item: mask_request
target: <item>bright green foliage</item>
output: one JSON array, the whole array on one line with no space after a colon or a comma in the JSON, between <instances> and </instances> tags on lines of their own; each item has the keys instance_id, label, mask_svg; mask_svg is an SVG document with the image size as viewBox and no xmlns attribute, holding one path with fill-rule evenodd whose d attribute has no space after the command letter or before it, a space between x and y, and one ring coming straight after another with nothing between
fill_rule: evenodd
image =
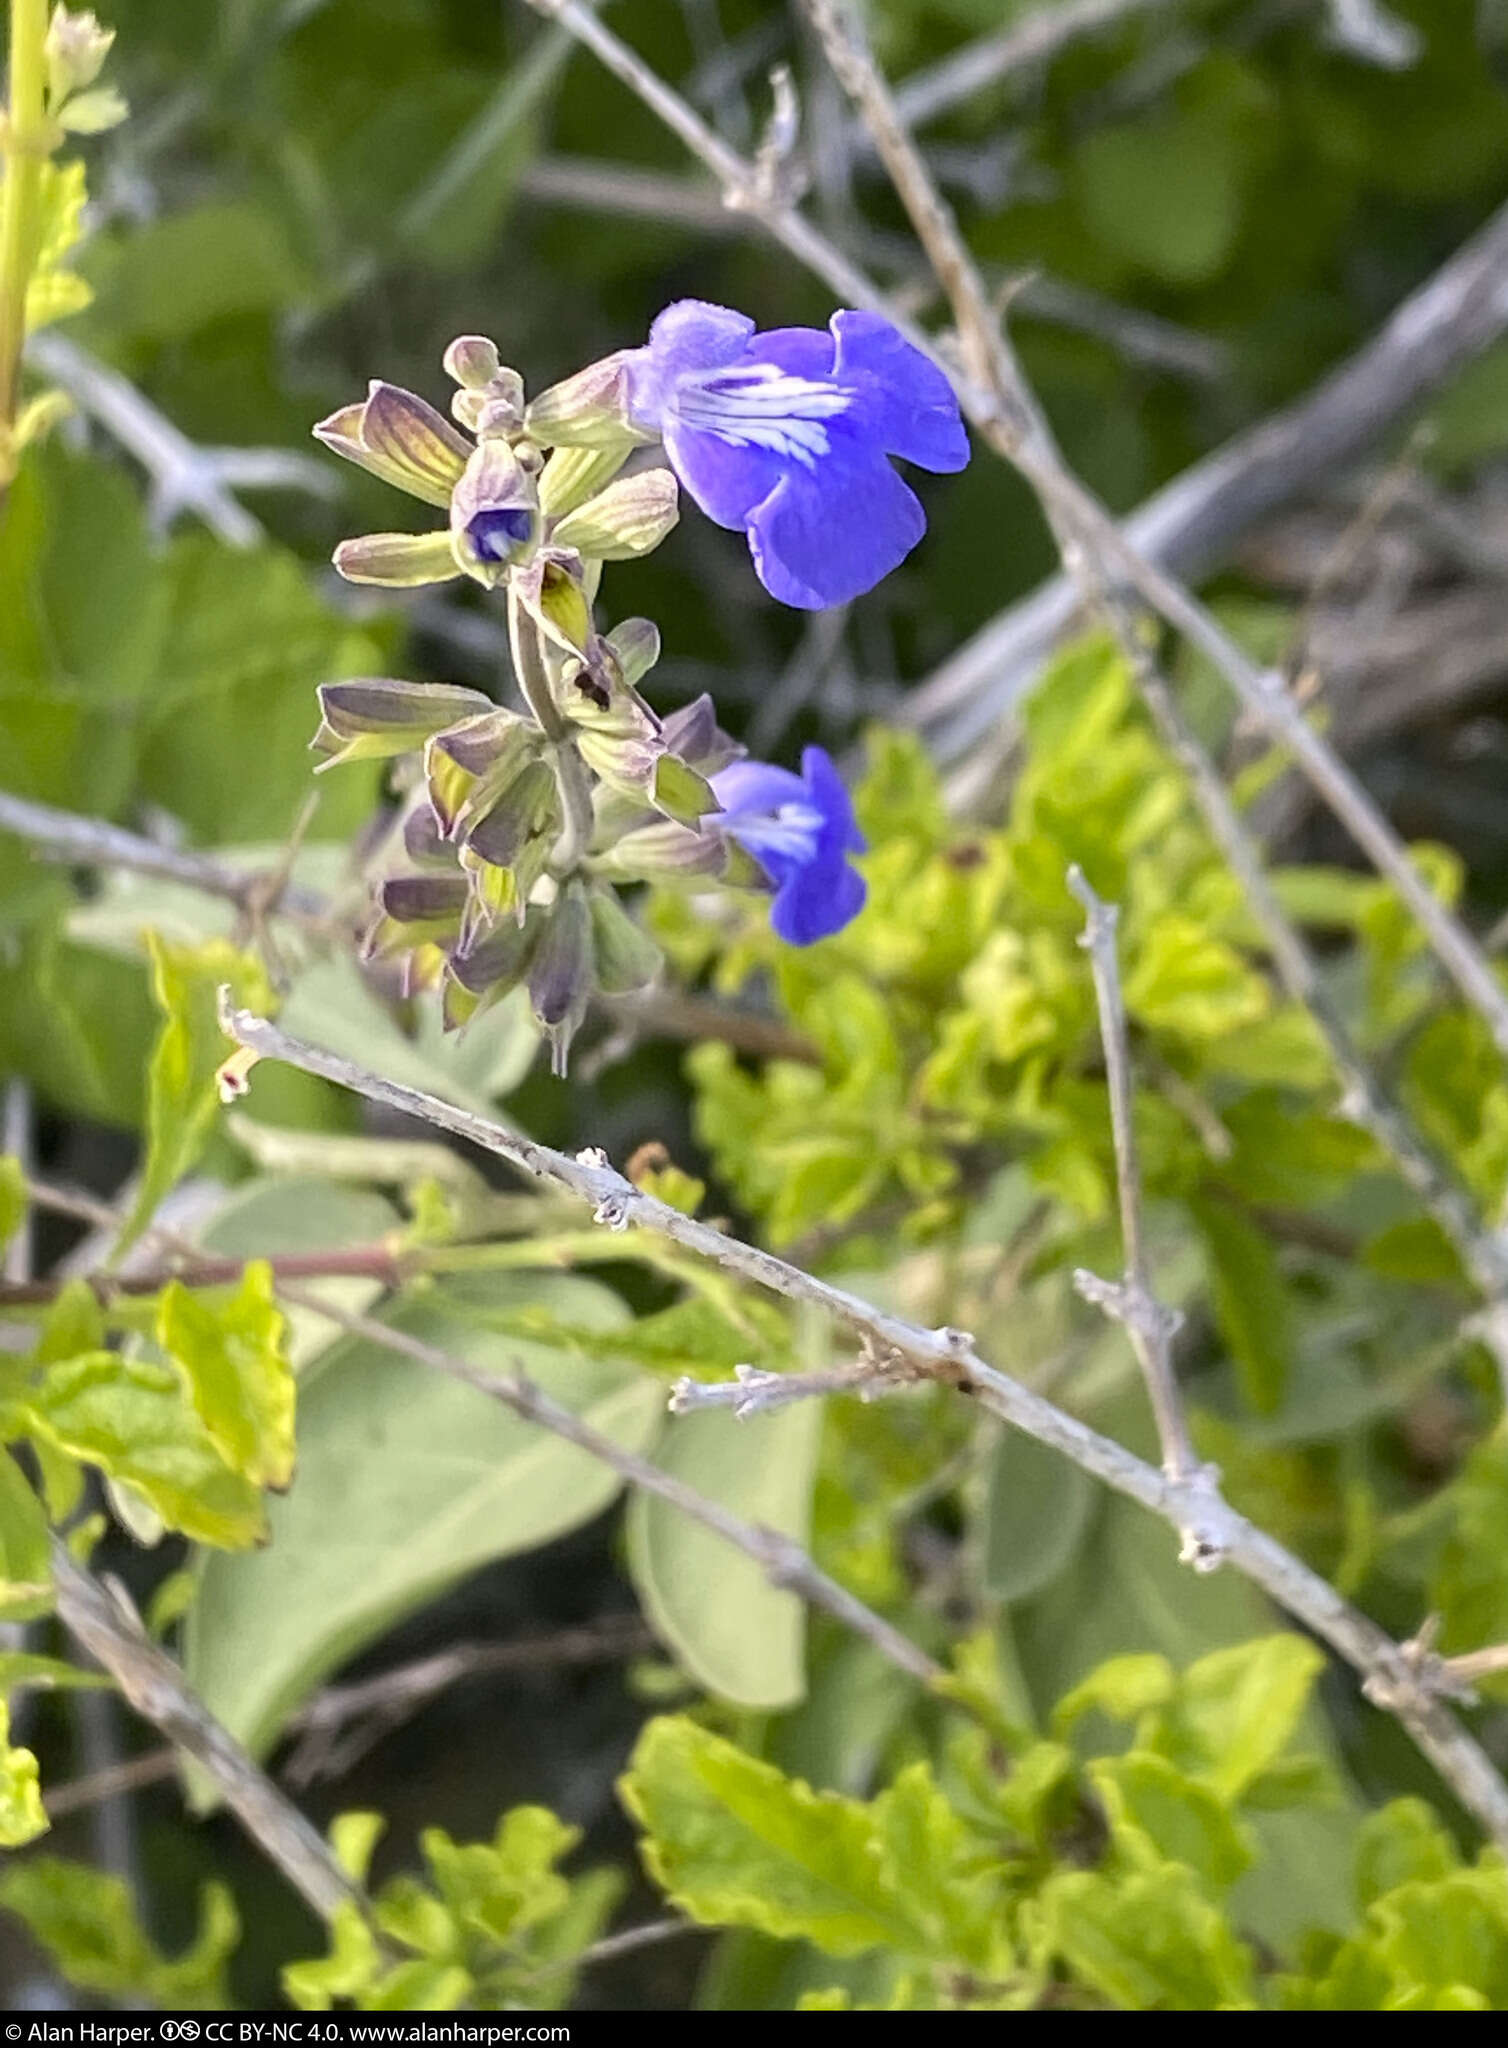
<instances>
[{"instance_id":1,"label":"bright green foliage","mask_svg":"<svg viewBox=\"0 0 1508 2048\"><path fill-rule=\"evenodd\" d=\"M942 1388L751 1416L664 1418L667 1379L811 1364L789 1314L659 1245L493 1187L469 1159L358 1129L353 1100L264 1062L245 1119L214 1119L219 979L305 1037L436 1095L563 1144L628 1148L687 1128L672 1055L651 1042L547 1089L523 1009L502 1004L459 1041L344 944L353 843L372 819L379 767L325 777L293 878L342 905L320 933L136 874L77 875L0 834L0 1070L33 1090L44 1166L76 1157L69 1114L143 1133L133 1230L186 1174L232 1181L203 1246L249 1267L231 1286L127 1297L72 1281L46 1312L12 1302L0 1339L0 1620L48 1614L50 1530L85 1555L106 1526L90 1487L131 1535L186 1534L128 1571L155 1635L181 1624L191 1679L261 1753L323 1677L480 1571L577 1531L569 1556L632 1585L670 1663L592 1673L593 1705L649 1713L626 1789L662 1890L722 1936L698 1996L711 2009L1508 2010L1503 1870L1423 1802L1440 1791L1387 1718L1313 1691L1319 1658L1236 1573L1191 1578L1164 1524ZM700 1154L638 1171L641 1186L792 1254L886 1307L975 1331L983 1354L1145 1455L1156 1449L1126 1337L1073 1293L1073 1269L1120 1270L1105 1073L1069 860L1118 903L1151 1261L1160 1294L1186 1313L1178 1360L1194 1434L1236 1503L1400 1637L1437 1612L1445 1654L1508 1639L1508 1470L1500 1377L1469 1333L1478 1293L1417 1194L1352 1123L1314 1026L1281 992L1262 938L1119 661L1093 639L1064 652L1026 709L1013 759L964 825L914 738L876 731L862 793L871 907L842 937L800 953L667 900L651 912L681 971L804 1036L815 1062L699 1045L688 1060ZM32 323L74 312L68 334L203 448L306 449L309 421L378 373L435 394L441 339L504 309L510 353L547 374L639 337L669 278L777 324L826 320L830 296L751 238L707 235L688 206L661 220L560 208L583 160L684 178L685 154L603 68L527 12L424 0L109 0L120 80L146 118L80 165L49 166ZM1396 71L1335 43L1341 8L1186 0L1123 11L929 121L922 133L990 276L1043 275L1012 307L1012 331L1070 460L1118 511L1316 380L1502 201L1505 0L1385 0L1419 47ZM275 870L306 795L313 685L388 670L495 688L494 618L438 597L400 615L330 603L323 578L335 535L395 517L375 482L241 494L269 537L237 548L164 494L103 418L42 442L61 409L28 368L21 470L0 509L0 786ZM564 1875L574 1831L530 1805L479 1844L424 1830L416 1866L336 1915L329 1956L288 1969L288 1992L307 2006L524 2008L562 2005L621 1888L617 1872ZM1508 1185L1508 1087L1500 1054L1455 998L1395 895L1364 871L1309 864L1272 877L1358 1044L1490 1226ZM948 1668L930 1693L714 1537L486 1399L270 1296L267 1258L361 1245L414 1276L395 1290L365 1272L310 1283L326 1305L378 1313L491 1373L523 1369L580 1414L748 1518L783 1529ZM80 1866L12 1857L0 1890L82 1992L132 2005L221 2003L235 1914L212 1887L190 1952L170 1962L142 1930L191 1920L199 1870L227 1835L164 1816L144 1837L150 1901ZM1030 497L982 448L966 473L926 490L929 536L902 574L844 623L840 663L910 681L1055 565ZM758 599L739 545L688 521L638 585L675 662L707 671L728 725L753 741L824 643ZM729 0L695 11L617 0L611 25L703 106L722 38L748 64L710 110L729 138L758 133L765 61L796 54L787 0ZM1508 343L1439 392L1409 456L1457 489L1508 447ZM897 80L1041 8L1039 0L871 0L865 16ZM1400 822L1458 836L1477 756L1430 736L1357 763ZM1286 771L1234 725L1224 685L1168 640L1181 702L1259 827ZM1490 789L1456 851L1415 848L1427 885L1484 930L1503 902L1505 862ZM1259 549L1213 599L1264 665L1295 654L1303 597L1264 587ZM482 1740L504 1783L465 1782L481 1812L557 1791L540 1783L505 1688ZM0 1836L20 1842L44 1826L33 1755L0 1744ZM819 682L778 742L847 744L841 695ZM38 1652L0 1655L0 1692L98 1682ZM1472 589L1465 548L1397 596L1400 616ZM289 1951L249 1873L247 1981ZM331 1830L337 1856L366 1885L381 1823L352 1813ZM695 1941L632 1962L689 1996ZM887 217L873 164L853 164L852 208L874 227ZM68 1702L41 1700L29 1735L48 1769ZM0 1245L23 1216L19 1172L0 1164ZM1493 1748L1505 1674L1465 1714Z\"/></svg>"},{"instance_id":2,"label":"bright green foliage","mask_svg":"<svg viewBox=\"0 0 1508 2048\"><path fill-rule=\"evenodd\" d=\"M220 940L195 948L179 947L148 933L154 998L165 1020L149 1062L145 1160L134 1206L123 1235L128 1242L148 1223L162 1197L196 1161L217 1108L216 1075L228 1049L217 1015L218 990L229 986L236 1003L264 1012L272 997L261 965Z\"/></svg>"},{"instance_id":3,"label":"bright green foliage","mask_svg":"<svg viewBox=\"0 0 1508 2048\"><path fill-rule=\"evenodd\" d=\"M53 1601L47 1520L39 1499L9 1452L0 1452L0 1614L7 1620L26 1620L48 1612Z\"/></svg>"},{"instance_id":4,"label":"bright green foliage","mask_svg":"<svg viewBox=\"0 0 1508 2048\"><path fill-rule=\"evenodd\" d=\"M38 1758L28 1748L10 1745L9 1736L10 1717L8 1705L0 1701L0 1846L11 1848L23 1845L47 1830L48 1821L40 1799Z\"/></svg>"},{"instance_id":5,"label":"bright green foliage","mask_svg":"<svg viewBox=\"0 0 1508 2048\"><path fill-rule=\"evenodd\" d=\"M255 1486L286 1488L293 1473L295 1390L293 1374L283 1348L285 1319L274 1301L272 1268L264 1260L247 1264L239 1289L230 1300L211 1308L175 1281L167 1286L158 1305L156 1342L180 1369L200 1419L226 1462Z\"/></svg>"},{"instance_id":6,"label":"bright green foliage","mask_svg":"<svg viewBox=\"0 0 1508 2048\"><path fill-rule=\"evenodd\" d=\"M645 1832L645 1862L674 1905L710 1925L749 1925L776 1936L808 1938L827 1953L844 1957L880 1945L910 1956L928 1953L929 1940L895 1868L884 1866L884 1839L875 1817L862 1802L814 1792L684 1718L652 1720L641 1737L622 1788L625 1805Z\"/></svg>"},{"instance_id":7,"label":"bright green foliage","mask_svg":"<svg viewBox=\"0 0 1508 2048\"><path fill-rule=\"evenodd\" d=\"M86 280L70 267L67 261L80 240L83 212L87 198L85 164L80 160L47 163L42 168L40 236L26 298L26 326L30 332L83 310L94 296Z\"/></svg>"},{"instance_id":8,"label":"bright green foliage","mask_svg":"<svg viewBox=\"0 0 1508 2048\"><path fill-rule=\"evenodd\" d=\"M198 1931L189 1947L175 1959L164 1956L142 1929L127 1883L82 1864L48 1856L10 1864L0 1875L0 1905L21 1917L34 1937L47 1948L68 1980L82 1989L173 2010L226 2007L225 1965L239 1938L241 1924L229 1891L220 1883L205 1884L200 1891Z\"/></svg>"},{"instance_id":9,"label":"bright green foliage","mask_svg":"<svg viewBox=\"0 0 1508 2048\"><path fill-rule=\"evenodd\" d=\"M16 1406L15 1421L55 1449L98 1466L113 1481L141 1499L166 1526L207 1544L241 1547L261 1540L267 1525L257 1488L227 1465L186 1397L179 1375L163 1364L95 1351L48 1367L26 1401Z\"/></svg>"},{"instance_id":10,"label":"bright green foliage","mask_svg":"<svg viewBox=\"0 0 1508 2048\"><path fill-rule=\"evenodd\" d=\"M1355 1889L1362 1915L1360 1929L1348 1937L1316 1932L1304 1943L1304 1974L1280 1978L1275 1988L1280 2005L1300 2010L1501 2010L1508 2006L1508 1873L1499 1854L1485 1850L1473 1866L1463 1865L1452 1841L1420 1800L1401 1798L1372 1815L1362 1832L1356 1858Z\"/></svg>"},{"instance_id":11,"label":"bright green foliage","mask_svg":"<svg viewBox=\"0 0 1508 2048\"><path fill-rule=\"evenodd\" d=\"M1124 993L1131 1018L1175 1079L1143 1093L1145 1167L1157 1193L1241 1193L1238 1166L1220 1172L1181 1105L1179 1086L1241 1106L1278 1078L1326 1100L1324 1055L1304 1015L1281 998L1260 968L1239 890L1194 813L1181 768L1163 752L1136 708L1125 664L1094 639L1059 660L1027 710L1028 752L1004 830L963 832L944 820L933 772L915 743L875 733L859 811L871 839L869 909L849 930L811 955L779 948L762 930L742 930L716 965L719 982L733 987L758 968L773 973L792 1022L822 1053L820 1068L773 1060L754 1078L716 1044L692 1054L702 1136L744 1199L766 1215L773 1236L787 1241L819 1221L839 1225L899 1191L935 1226L954 1215L957 1147L989 1140L1025 1159L1037 1183L1090 1221L1108 1212L1110 1159L1104 1090L1083 1076L1098 1049L1089 969L1077 942L1083 919L1063 877L1076 860L1103 895L1122 903ZM1264 1402L1280 1396L1284 1338L1252 1312L1232 1315L1242 1364ZM659 928L688 966L705 957L709 941L674 904L661 906Z\"/></svg>"},{"instance_id":12,"label":"bright green foliage","mask_svg":"<svg viewBox=\"0 0 1508 2048\"><path fill-rule=\"evenodd\" d=\"M290 2001L304 2010L328 2011L338 2000L365 2010L557 2008L571 1998L575 1960L597 1937L623 1889L617 1874L600 1868L569 1879L556 1867L580 1841L580 1830L564 1825L546 1808L525 1805L502 1815L491 1843L456 1844L442 1829L426 1829L420 1841L429 1881L402 1874L390 1880L375 1894L373 1930L353 1904L336 1912L328 1958L288 1965L282 1977ZM344 1814L333 1824L332 1843L354 1880L362 1882L384 1823L374 1814Z\"/></svg>"},{"instance_id":13,"label":"bright green foliage","mask_svg":"<svg viewBox=\"0 0 1508 2048\"><path fill-rule=\"evenodd\" d=\"M1131 1749L1077 1760L1074 1746L1011 1735L1009 1759L978 1724L957 1727L940 1771L913 1762L870 1802L817 1791L682 1716L649 1723L622 1784L623 1802L643 1830L646 1867L680 1908L703 1922L807 1942L834 1958L873 1953L892 1992L920 1971L921 2004L1032 2005L1061 1980L1111 2007L1198 2009L1249 2004L1257 1998L1256 1958L1230 1919L1226 1897L1258 1852L1250 1821L1264 1773L1294 1763L1289 1744L1319 1664L1303 1639L1285 1635L1199 1660L1181 1674L1159 1657L1124 1657L1104 1666L1058 1706L1054 1725L1080 1745L1091 1714L1138 1723ZM1089 1857L1094 1869L1064 1869Z\"/></svg>"}]
</instances>

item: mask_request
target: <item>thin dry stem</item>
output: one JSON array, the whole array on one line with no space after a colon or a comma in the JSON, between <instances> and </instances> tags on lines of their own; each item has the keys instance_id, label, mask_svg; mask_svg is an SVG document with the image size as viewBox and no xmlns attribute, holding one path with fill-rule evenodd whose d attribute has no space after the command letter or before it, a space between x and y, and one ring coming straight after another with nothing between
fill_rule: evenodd
<instances>
[{"instance_id":1,"label":"thin dry stem","mask_svg":"<svg viewBox=\"0 0 1508 2048\"><path fill-rule=\"evenodd\" d=\"M207 1773L241 1824L318 1916L329 1922L341 1906L354 1902L365 1911L366 1902L340 1866L319 1833L252 1760L191 1689L176 1664L150 1642L126 1604L76 1562L61 1539L53 1539L53 1569L60 1618L79 1644L108 1672L132 1707Z\"/></svg>"}]
</instances>

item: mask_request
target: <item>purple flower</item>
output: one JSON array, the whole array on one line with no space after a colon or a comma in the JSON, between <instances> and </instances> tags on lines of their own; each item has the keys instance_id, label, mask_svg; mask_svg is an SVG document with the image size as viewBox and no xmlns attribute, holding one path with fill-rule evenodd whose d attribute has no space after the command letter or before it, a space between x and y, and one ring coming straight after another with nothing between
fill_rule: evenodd
<instances>
[{"instance_id":1,"label":"purple flower","mask_svg":"<svg viewBox=\"0 0 1508 2048\"><path fill-rule=\"evenodd\" d=\"M840 930L861 911L867 887L846 856L865 850L866 842L857 825L849 795L827 752L811 745L803 751L801 775L777 766L738 760L714 775L711 783L723 809L712 823L749 853L769 877L775 891L771 922L777 935L791 945L806 945Z\"/></svg>"},{"instance_id":2,"label":"purple flower","mask_svg":"<svg viewBox=\"0 0 1508 2048\"><path fill-rule=\"evenodd\" d=\"M654 321L648 346L620 356L632 425L659 436L683 485L712 520L747 535L757 575L774 597L794 607L818 609L847 602L870 589L906 557L926 529L922 507L887 459L896 456L938 473L960 470L970 450L954 392L942 372L882 317L850 309L833 314L829 332L792 327L757 333L752 320L727 308L687 299L670 306Z\"/></svg>"}]
</instances>

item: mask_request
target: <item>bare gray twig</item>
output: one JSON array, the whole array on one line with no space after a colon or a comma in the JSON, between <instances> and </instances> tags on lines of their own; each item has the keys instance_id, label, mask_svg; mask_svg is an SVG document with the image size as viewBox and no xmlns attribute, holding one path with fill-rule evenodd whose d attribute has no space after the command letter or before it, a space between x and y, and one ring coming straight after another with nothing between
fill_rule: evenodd
<instances>
[{"instance_id":1,"label":"bare gray twig","mask_svg":"<svg viewBox=\"0 0 1508 2048\"><path fill-rule=\"evenodd\" d=\"M145 468L152 482L151 507L154 520L164 528L183 511L192 512L227 544L239 548L253 547L263 538L263 527L234 497L236 489L292 489L328 498L338 487L324 465L298 451L270 448L205 448L190 440L120 373L101 362L69 338L51 329L34 334L27 343L27 361L63 390Z\"/></svg>"},{"instance_id":2,"label":"bare gray twig","mask_svg":"<svg viewBox=\"0 0 1508 2048\"><path fill-rule=\"evenodd\" d=\"M277 879L276 870L258 871L235 868L212 855L163 845L98 819L83 817L0 791L0 830L28 840L48 857L80 866L124 869L152 877L178 882L226 900L248 915L260 915L273 907L267 897ZM319 918L328 907L322 899L295 884L285 883L277 893L277 904L294 916Z\"/></svg>"},{"instance_id":3,"label":"bare gray twig","mask_svg":"<svg viewBox=\"0 0 1508 2048\"><path fill-rule=\"evenodd\" d=\"M1420 1680L1397 1643L1315 1572L1201 1485L1174 1480L982 1360L967 1332L926 1329L686 1214L633 1186L596 1151L572 1157L297 1040L252 1013L226 1008L221 1019L229 1037L260 1056L279 1059L488 1150L533 1178L550 1182L591 1204L597 1221L608 1229L642 1228L687 1248L747 1282L822 1311L868 1345L879 1378L898 1360L977 1399L982 1407L1050 1447L1178 1529L1197 1526L1231 1563L1388 1696L1388 1706L1494 1841L1508 1850L1508 1790L1477 1743ZM374 1323L366 1333L442 1371L475 1369ZM537 1390L494 1379L488 1389L504 1399L524 1398L539 1421ZM904 1646L909 1669L922 1659L914 1645ZM665 1499L664 1474L656 1472L654 1487ZM568 1417L577 1442L585 1425Z\"/></svg>"},{"instance_id":4,"label":"bare gray twig","mask_svg":"<svg viewBox=\"0 0 1508 2048\"><path fill-rule=\"evenodd\" d=\"M1496 340L1508 323L1508 209L1507 205L1399 306L1375 336L1303 398L1246 430L1172 480L1123 522L1125 540L1138 554L1185 579L1206 573L1267 515L1334 473L1414 410L1454 372ZM973 755L983 737L1011 717L1051 649L1073 623L1082 599L1071 577L1063 575L1009 607L946 660L907 700L904 715L923 729L940 760L957 763ZM982 772L999 758L997 739Z\"/></svg>"},{"instance_id":5,"label":"bare gray twig","mask_svg":"<svg viewBox=\"0 0 1508 2048\"><path fill-rule=\"evenodd\" d=\"M75 1562L65 1543L55 1537L52 1548L59 1615L74 1638L109 1673L130 1705L206 1771L247 1831L318 1916L329 1921L341 1906L353 1902L366 1911L363 1895L350 1881L317 1831L266 1776L191 1690L176 1664L150 1642L123 1601Z\"/></svg>"},{"instance_id":6,"label":"bare gray twig","mask_svg":"<svg viewBox=\"0 0 1508 2048\"><path fill-rule=\"evenodd\" d=\"M898 110L908 127L921 127L968 99L1016 73L1051 62L1069 43L1103 29L1116 27L1133 16L1169 6L1174 0L1066 0L1066 4L1044 7L998 31L976 39L940 61L903 79L894 91Z\"/></svg>"}]
</instances>

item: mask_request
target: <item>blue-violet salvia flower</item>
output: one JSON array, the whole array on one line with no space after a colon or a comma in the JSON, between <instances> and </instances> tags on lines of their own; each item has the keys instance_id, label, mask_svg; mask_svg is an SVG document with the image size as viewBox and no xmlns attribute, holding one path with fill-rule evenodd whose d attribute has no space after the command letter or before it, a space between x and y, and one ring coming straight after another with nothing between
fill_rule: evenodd
<instances>
[{"instance_id":1,"label":"blue-violet salvia flower","mask_svg":"<svg viewBox=\"0 0 1508 2048\"><path fill-rule=\"evenodd\" d=\"M849 795L829 755L821 747L809 746L803 751L801 775L777 766L740 759L711 777L722 811L710 822L740 845L764 868L775 888L771 919L774 932L787 943L803 946L839 931L859 913L866 898L866 885L847 857L865 850L866 842L857 825Z\"/></svg>"},{"instance_id":2,"label":"blue-violet salvia flower","mask_svg":"<svg viewBox=\"0 0 1508 2048\"><path fill-rule=\"evenodd\" d=\"M647 347L622 354L629 418L638 429L658 434L683 485L712 520L747 535L757 575L774 597L792 606L815 610L847 602L872 588L910 553L926 529L922 507L887 459L895 456L940 473L964 467L970 451L955 395L944 374L885 319L868 311L838 311L826 332L798 327L758 332L748 317L717 305L687 299L669 306L654 322Z\"/></svg>"}]
</instances>

